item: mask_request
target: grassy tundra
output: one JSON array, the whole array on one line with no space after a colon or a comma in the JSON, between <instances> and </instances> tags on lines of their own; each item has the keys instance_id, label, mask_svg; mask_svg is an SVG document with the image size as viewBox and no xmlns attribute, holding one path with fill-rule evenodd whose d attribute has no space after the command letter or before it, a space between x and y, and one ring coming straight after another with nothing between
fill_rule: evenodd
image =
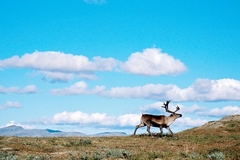
<instances>
[{"instance_id":1,"label":"grassy tundra","mask_svg":"<svg viewBox=\"0 0 240 160\"><path fill-rule=\"evenodd\" d=\"M215 160L230 159L240 159L240 114L229 118L214 122L210 122L201 127L191 129L176 133L173 137L165 135L161 138L157 135L153 136L143 135L116 137L61 137L41 138L19 137L10 137L4 136L0 137L0 159L24 159L28 160L32 159L36 160L55 159L89 160L112 159L131 159L135 160L168 159L211 159Z\"/></svg>"}]
</instances>

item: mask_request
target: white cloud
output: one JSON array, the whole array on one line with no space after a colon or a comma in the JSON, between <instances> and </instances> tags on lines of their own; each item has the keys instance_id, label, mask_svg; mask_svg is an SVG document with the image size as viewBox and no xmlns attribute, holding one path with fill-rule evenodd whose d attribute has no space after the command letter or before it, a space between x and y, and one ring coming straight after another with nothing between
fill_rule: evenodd
<instances>
[{"instance_id":1,"label":"white cloud","mask_svg":"<svg viewBox=\"0 0 240 160\"><path fill-rule=\"evenodd\" d=\"M114 87L107 91L107 90L100 93L102 96L118 98L144 98L160 100L164 100L168 99L174 101L215 101L236 100L240 100L240 81L232 79L223 79L215 80L201 79L197 79L191 86L182 89L175 85L170 84L166 85L158 84L147 84L143 86L131 87Z\"/></svg>"},{"instance_id":2,"label":"white cloud","mask_svg":"<svg viewBox=\"0 0 240 160\"><path fill-rule=\"evenodd\" d=\"M35 85L29 85L27 86L22 89L18 91L18 93L23 94L32 93L36 93L37 91L37 89Z\"/></svg>"},{"instance_id":3,"label":"white cloud","mask_svg":"<svg viewBox=\"0 0 240 160\"><path fill-rule=\"evenodd\" d=\"M81 82L77 82L70 86L62 89L52 89L51 92L52 94L57 95L70 95L87 94L97 94L105 89L105 87L103 86L96 86L94 89L90 90L88 88L88 84L83 81L79 81Z\"/></svg>"},{"instance_id":4,"label":"white cloud","mask_svg":"<svg viewBox=\"0 0 240 160\"><path fill-rule=\"evenodd\" d=\"M162 108L163 104L163 102L155 102L155 103L147 105L144 106L139 109L143 112L149 112L150 111L151 113L152 109L154 111L159 111L163 110L163 106Z\"/></svg>"},{"instance_id":5,"label":"white cloud","mask_svg":"<svg viewBox=\"0 0 240 160\"><path fill-rule=\"evenodd\" d=\"M187 70L186 66L179 60L175 59L171 56L166 53L162 53L161 49L153 48L146 48L142 53L138 52L131 54L127 61L121 64L121 68L125 71L133 74L137 74L150 76L163 75L173 75L178 74Z\"/></svg>"},{"instance_id":6,"label":"white cloud","mask_svg":"<svg viewBox=\"0 0 240 160\"><path fill-rule=\"evenodd\" d=\"M105 86L97 86L93 89L89 89L86 83L82 81L76 83L68 87L61 89L55 89L51 90L52 94L60 95L73 94L95 94L106 97L113 98L143 98L159 100L185 101L217 101L236 100L240 100L240 81L232 79L223 79L215 80L201 79L197 79L193 84L186 88L182 89L175 85L171 84L166 85L158 84L147 84L143 86L127 87L114 87L107 91Z\"/></svg>"},{"instance_id":7,"label":"white cloud","mask_svg":"<svg viewBox=\"0 0 240 160\"><path fill-rule=\"evenodd\" d=\"M200 118L196 119L193 119L189 117L184 117L177 119L175 123L174 124L175 126L184 127L193 127L200 126L208 122L209 121Z\"/></svg>"},{"instance_id":8,"label":"white cloud","mask_svg":"<svg viewBox=\"0 0 240 160\"><path fill-rule=\"evenodd\" d=\"M57 113L55 114L52 119L44 119L44 124L52 124L71 125L75 125L90 126L88 125L96 126L105 127L103 126L110 127L120 126L122 127L129 126L133 126L137 125L140 121L140 114L129 114L121 115L117 117L113 116L110 116L105 113L92 113L90 114L79 111L74 112L70 112L64 111L65 112Z\"/></svg>"},{"instance_id":9,"label":"white cloud","mask_svg":"<svg viewBox=\"0 0 240 160\"><path fill-rule=\"evenodd\" d=\"M81 112L82 111L70 112L66 112L66 111L64 112L55 114L53 117L53 121L51 122L54 124L73 124L88 125L92 124L104 126L115 125L116 121L115 117L111 116L108 116L104 113L94 113L90 114Z\"/></svg>"},{"instance_id":10,"label":"white cloud","mask_svg":"<svg viewBox=\"0 0 240 160\"><path fill-rule=\"evenodd\" d=\"M30 54L27 53L21 56L14 56L0 61L0 68L29 68L35 70L39 73L43 75L43 79L52 82L68 82L74 78L95 79L97 78L93 75L98 71L112 71L118 67L123 71L133 74L137 74L149 76L168 75L173 75L178 74L187 70L184 64L179 60L175 59L171 56L166 53L162 53L161 49L153 48L147 48L142 53L138 52L131 54L126 62L121 62L113 58L103 58L99 56L93 57L90 61L86 56L80 55L67 54L62 52L52 51L48 51L42 52L36 51ZM101 2L99 1L87 1L90 2Z\"/></svg>"},{"instance_id":11,"label":"white cloud","mask_svg":"<svg viewBox=\"0 0 240 160\"><path fill-rule=\"evenodd\" d=\"M24 54L22 57L14 56L10 58L3 60L0 61L0 67L9 67L30 68L45 71L50 71L71 72L83 72L104 71L109 71L113 69L116 65L118 63L112 58L108 58L94 57L92 62L86 57L82 55L77 55L67 54L60 52L51 51L41 52L36 51L31 54Z\"/></svg>"},{"instance_id":12,"label":"white cloud","mask_svg":"<svg viewBox=\"0 0 240 160\"><path fill-rule=\"evenodd\" d=\"M148 85L133 87L114 87L112 88L108 91L101 92L101 94L102 96L118 98L144 98L161 99L168 99L168 94L174 90L177 90L178 88L177 86L173 85L152 84L146 84Z\"/></svg>"},{"instance_id":13,"label":"white cloud","mask_svg":"<svg viewBox=\"0 0 240 160\"><path fill-rule=\"evenodd\" d=\"M222 108L216 108L209 110L211 111L200 113L203 115L211 116L216 117L222 117L230 115L240 114L240 107L236 106L226 106Z\"/></svg>"},{"instance_id":14,"label":"white cloud","mask_svg":"<svg viewBox=\"0 0 240 160\"><path fill-rule=\"evenodd\" d=\"M44 76L43 77L42 80L52 82L52 83L59 82L68 82L76 77L76 78L92 80L96 80L96 76L91 73L76 73L78 74L72 73L57 72L45 71L40 71L37 73L39 73Z\"/></svg>"},{"instance_id":15,"label":"white cloud","mask_svg":"<svg viewBox=\"0 0 240 160\"><path fill-rule=\"evenodd\" d=\"M0 60L0 68L28 68L41 71L41 73L46 75L47 78L51 78L56 81L61 80L65 81L73 78L71 74L73 74L82 77L90 77L97 71L110 71L114 69L117 65L118 61L112 58L102 58L98 56L93 58L91 62L87 57L81 55L77 55L67 54L60 52L52 51L40 52L36 51L31 54L24 54L22 57L16 56L3 60Z\"/></svg>"},{"instance_id":16,"label":"white cloud","mask_svg":"<svg viewBox=\"0 0 240 160\"><path fill-rule=\"evenodd\" d=\"M45 76L41 79L52 82L54 83L55 82L67 82L73 79L74 78L74 74L70 73L55 72L45 71L41 71L39 72Z\"/></svg>"},{"instance_id":17,"label":"white cloud","mask_svg":"<svg viewBox=\"0 0 240 160\"><path fill-rule=\"evenodd\" d=\"M10 108L20 108L23 106L18 102L7 101L5 104L1 105L0 106L0 110L4 110Z\"/></svg>"},{"instance_id":18,"label":"white cloud","mask_svg":"<svg viewBox=\"0 0 240 160\"><path fill-rule=\"evenodd\" d=\"M11 93L23 94L27 94L36 93L37 91L37 87L33 85L28 85L21 89L18 87L12 87L6 88L2 86L0 86L0 93L6 94Z\"/></svg>"},{"instance_id":19,"label":"white cloud","mask_svg":"<svg viewBox=\"0 0 240 160\"><path fill-rule=\"evenodd\" d=\"M25 129L35 129L35 126L31 125L23 124L16 122L12 120L11 122L10 120L10 122L6 124L6 127L13 125L20 126L24 128Z\"/></svg>"},{"instance_id":20,"label":"white cloud","mask_svg":"<svg viewBox=\"0 0 240 160\"><path fill-rule=\"evenodd\" d=\"M124 114L126 115L121 115L118 117L117 118L117 124L121 126L135 126L140 123L140 119L141 115L139 114Z\"/></svg>"},{"instance_id":21,"label":"white cloud","mask_svg":"<svg viewBox=\"0 0 240 160\"><path fill-rule=\"evenodd\" d=\"M201 79L197 79L191 86L186 89L187 100L206 101L214 101L233 100L240 100L240 81L232 79L221 79L217 80Z\"/></svg>"},{"instance_id":22,"label":"white cloud","mask_svg":"<svg viewBox=\"0 0 240 160\"><path fill-rule=\"evenodd\" d=\"M183 113L185 113L189 114L190 112L190 114L195 113L201 113L208 110L207 109L207 108L199 106L196 104L193 105L189 107L183 106L184 105L179 105L179 106L181 109Z\"/></svg>"}]
</instances>

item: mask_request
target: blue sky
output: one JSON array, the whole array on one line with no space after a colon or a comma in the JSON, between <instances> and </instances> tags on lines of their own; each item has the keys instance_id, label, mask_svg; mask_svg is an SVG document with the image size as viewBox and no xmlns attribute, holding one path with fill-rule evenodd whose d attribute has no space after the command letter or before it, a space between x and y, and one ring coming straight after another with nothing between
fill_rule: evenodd
<instances>
[{"instance_id":1,"label":"blue sky","mask_svg":"<svg viewBox=\"0 0 240 160\"><path fill-rule=\"evenodd\" d=\"M217 120L227 115L240 114L240 75L239 71L240 49L240 2L236 0L206 1L173 1L145 0L141 1L80 0L61 1L57 0L25 1L9 0L0 2L0 118L0 128L13 124L22 126L27 129L36 128L44 128L59 129L65 131L77 131L89 134L108 131L122 131L131 134L139 122L141 113L162 114L168 115L161 106L164 101L171 100L170 107L173 111L178 104L183 117L172 124L173 132L201 125L210 120ZM139 129L139 133L146 132L145 129Z\"/></svg>"}]
</instances>

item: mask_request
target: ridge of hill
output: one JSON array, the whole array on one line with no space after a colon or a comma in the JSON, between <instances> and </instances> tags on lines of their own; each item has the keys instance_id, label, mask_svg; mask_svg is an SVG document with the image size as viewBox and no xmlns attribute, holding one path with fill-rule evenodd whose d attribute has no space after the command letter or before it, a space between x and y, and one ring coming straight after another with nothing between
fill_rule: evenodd
<instances>
[{"instance_id":1,"label":"ridge of hill","mask_svg":"<svg viewBox=\"0 0 240 160\"><path fill-rule=\"evenodd\" d=\"M195 129L214 129L225 128L229 127L229 123L233 122L237 122L239 121L240 123L240 114L238 114L234 115L226 116L220 119L221 120L214 121L210 121L199 127L192 128Z\"/></svg>"}]
</instances>

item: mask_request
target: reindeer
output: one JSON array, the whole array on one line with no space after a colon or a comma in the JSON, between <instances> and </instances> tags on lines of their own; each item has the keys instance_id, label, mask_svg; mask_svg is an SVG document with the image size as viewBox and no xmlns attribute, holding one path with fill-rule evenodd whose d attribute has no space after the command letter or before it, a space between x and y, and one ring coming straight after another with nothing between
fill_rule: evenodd
<instances>
[{"instance_id":1,"label":"reindeer","mask_svg":"<svg viewBox=\"0 0 240 160\"><path fill-rule=\"evenodd\" d=\"M163 103L163 106L161 107L165 108L166 112L172 113L171 114L170 116L160 115L142 114L141 119L141 121L139 125L137 125L133 134L134 136L136 133L137 129L142 127L147 126L147 133L148 131L149 135L152 135L150 131L150 127L152 126L155 127L159 127L160 129L160 136L163 133L162 128L166 128L171 134L171 136L173 136L173 132L171 131L170 126L177 118L182 117L182 114L177 114L176 112L181 109L177 106L175 111L174 112L169 110L168 107L168 103L169 105L170 101L166 101L167 102Z\"/></svg>"}]
</instances>

